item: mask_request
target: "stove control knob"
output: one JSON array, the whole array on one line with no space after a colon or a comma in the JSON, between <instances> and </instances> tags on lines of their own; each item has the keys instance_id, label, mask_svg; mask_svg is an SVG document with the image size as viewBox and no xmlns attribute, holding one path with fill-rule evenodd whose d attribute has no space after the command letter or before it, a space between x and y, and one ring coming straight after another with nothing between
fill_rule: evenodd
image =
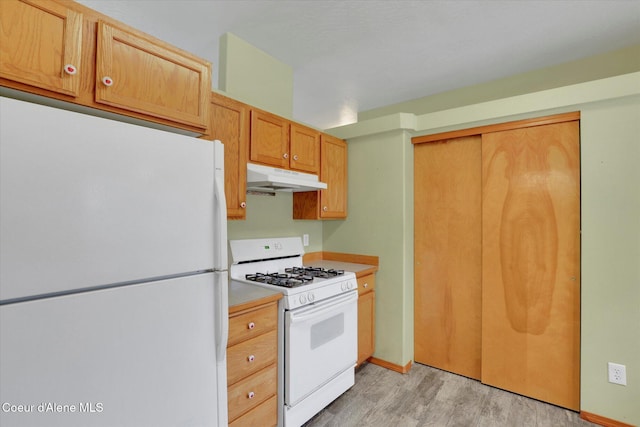
<instances>
[{"instance_id":1,"label":"stove control knob","mask_svg":"<svg viewBox=\"0 0 640 427\"><path fill-rule=\"evenodd\" d=\"M352 281L349 281L348 283L348 287L349 289L353 289L354 285Z\"/></svg>"},{"instance_id":2,"label":"stove control knob","mask_svg":"<svg viewBox=\"0 0 640 427\"><path fill-rule=\"evenodd\" d=\"M305 304L307 300L307 297L305 295L301 295L299 299L299 300L301 304Z\"/></svg>"},{"instance_id":3,"label":"stove control knob","mask_svg":"<svg viewBox=\"0 0 640 427\"><path fill-rule=\"evenodd\" d=\"M347 286L345 282L342 282L341 285L341 289L342 291L346 291L347 290Z\"/></svg>"},{"instance_id":4,"label":"stove control knob","mask_svg":"<svg viewBox=\"0 0 640 427\"><path fill-rule=\"evenodd\" d=\"M307 297L307 298L309 302L313 302L315 299L315 295L313 293L309 293Z\"/></svg>"}]
</instances>

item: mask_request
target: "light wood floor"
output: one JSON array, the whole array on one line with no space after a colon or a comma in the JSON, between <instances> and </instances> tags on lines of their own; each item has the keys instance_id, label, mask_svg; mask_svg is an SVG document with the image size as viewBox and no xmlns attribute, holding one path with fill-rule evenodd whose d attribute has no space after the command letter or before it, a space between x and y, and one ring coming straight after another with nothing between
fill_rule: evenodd
<instances>
[{"instance_id":1,"label":"light wood floor","mask_svg":"<svg viewBox=\"0 0 640 427\"><path fill-rule=\"evenodd\" d=\"M476 427L482 426L501 427L536 427L597 426L581 419L577 413L482 384L474 380L416 363L407 374L402 374L368 363L357 370L355 385L343 395L306 423L303 427L392 427L443 426Z\"/></svg>"}]
</instances>

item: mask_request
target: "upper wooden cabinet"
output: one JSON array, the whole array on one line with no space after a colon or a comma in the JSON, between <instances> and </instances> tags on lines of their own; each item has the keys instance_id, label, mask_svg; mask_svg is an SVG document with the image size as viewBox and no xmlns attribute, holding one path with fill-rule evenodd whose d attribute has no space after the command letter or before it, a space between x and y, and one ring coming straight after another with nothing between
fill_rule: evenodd
<instances>
[{"instance_id":1,"label":"upper wooden cabinet","mask_svg":"<svg viewBox=\"0 0 640 427\"><path fill-rule=\"evenodd\" d=\"M202 128L206 128L209 97L211 92L210 85L210 68L206 62L182 52L163 42L138 35L118 26L100 21L98 27L96 65L96 85L95 98L96 102L151 115L161 118Z\"/></svg>"},{"instance_id":2,"label":"upper wooden cabinet","mask_svg":"<svg viewBox=\"0 0 640 427\"><path fill-rule=\"evenodd\" d=\"M345 141L325 134L321 134L321 157L320 180L327 183L327 190L294 193L293 200L293 219L342 219L347 217L347 145Z\"/></svg>"},{"instance_id":3,"label":"upper wooden cabinet","mask_svg":"<svg viewBox=\"0 0 640 427\"><path fill-rule=\"evenodd\" d=\"M64 5L54 2L20 0L1 0L0 5L0 77L72 97L78 97L81 76L77 71L81 65L82 33L82 14Z\"/></svg>"},{"instance_id":4,"label":"upper wooden cabinet","mask_svg":"<svg viewBox=\"0 0 640 427\"><path fill-rule=\"evenodd\" d=\"M257 109L251 109L250 161L280 168L296 170L307 173L318 174L320 167L320 132L305 126L295 123L276 115Z\"/></svg>"},{"instance_id":5,"label":"upper wooden cabinet","mask_svg":"<svg viewBox=\"0 0 640 427\"><path fill-rule=\"evenodd\" d=\"M286 119L270 113L252 108L251 113L250 158L251 161L270 165L281 168L288 168L289 162L289 123Z\"/></svg>"},{"instance_id":6,"label":"upper wooden cabinet","mask_svg":"<svg viewBox=\"0 0 640 427\"><path fill-rule=\"evenodd\" d=\"M290 128L290 145L289 168L313 174L318 174L320 169L320 132L315 130L295 123L291 123Z\"/></svg>"},{"instance_id":7,"label":"upper wooden cabinet","mask_svg":"<svg viewBox=\"0 0 640 427\"><path fill-rule=\"evenodd\" d=\"M211 79L210 64L206 61L125 25L78 3L66 0L0 0L0 85L43 96L183 129L197 133L206 133L209 120L208 113Z\"/></svg>"},{"instance_id":8,"label":"upper wooden cabinet","mask_svg":"<svg viewBox=\"0 0 640 427\"><path fill-rule=\"evenodd\" d=\"M347 214L347 145L345 141L328 135L323 134L321 138L321 160L322 158L320 179L328 185L328 189L320 191L320 199L321 203L320 216L323 218L346 218Z\"/></svg>"},{"instance_id":9,"label":"upper wooden cabinet","mask_svg":"<svg viewBox=\"0 0 640 427\"><path fill-rule=\"evenodd\" d=\"M212 93L210 105L210 132L202 139L219 140L224 144L225 170L225 191L227 206L227 215L229 219L246 219L246 179L247 175L246 168L248 148L249 124L249 106L216 93Z\"/></svg>"}]
</instances>

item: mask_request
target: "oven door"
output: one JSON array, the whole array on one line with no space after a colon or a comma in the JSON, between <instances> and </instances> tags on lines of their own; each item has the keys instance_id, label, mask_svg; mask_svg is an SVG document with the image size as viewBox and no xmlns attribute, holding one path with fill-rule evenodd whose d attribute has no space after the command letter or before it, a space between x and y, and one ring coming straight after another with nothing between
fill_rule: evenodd
<instances>
[{"instance_id":1,"label":"oven door","mask_svg":"<svg viewBox=\"0 0 640 427\"><path fill-rule=\"evenodd\" d=\"M317 389L347 369L353 369L357 359L357 291L352 291L294 310L285 312L285 404L292 407Z\"/></svg>"}]
</instances>

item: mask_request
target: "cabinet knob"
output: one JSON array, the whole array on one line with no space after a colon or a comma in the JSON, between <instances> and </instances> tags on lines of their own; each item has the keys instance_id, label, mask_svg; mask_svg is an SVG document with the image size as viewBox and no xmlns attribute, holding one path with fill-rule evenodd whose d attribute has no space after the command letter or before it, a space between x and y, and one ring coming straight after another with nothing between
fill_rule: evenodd
<instances>
[{"instance_id":1,"label":"cabinet knob","mask_svg":"<svg viewBox=\"0 0 640 427\"><path fill-rule=\"evenodd\" d=\"M255 356L253 355L249 355L247 358L248 362L250 362L250 363L255 361Z\"/></svg>"},{"instance_id":2,"label":"cabinet knob","mask_svg":"<svg viewBox=\"0 0 640 427\"><path fill-rule=\"evenodd\" d=\"M289 156L288 153L284 153L283 156L284 159L288 159Z\"/></svg>"},{"instance_id":3,"label":"cabinet knob","mask_svg":"<svg viewBox=\"0 0 640 427\"><path fill-rule=\"evenodd\" d=\"M255 397L255 393L252 391L250 391L247 395L248 399L253 399Z\"/></svg>"},{"instance_id":4,"label":"cabinet knob","mask_svg":"<svg viewBox=\"0 0 640 427\"><path fill-rule=\"evenodd\" d=\"M240 207L242 208L246 208L246 201L245 203L244 201L240 203Z\"/></svg>"},{"instance_id":5,"label":"cabinet knob","mask_svg":"<svg viewBox=\"0 0 640 427\"><path fill-rule=\"evenodd\" d=\"M323 209L324 212L328 211L328 207L326 206L324 206Z\"/></svg>"},{"instance_id":6,"label":"cabinet knob","mask_svg":"<svg viewBox=\"0 0 640 427\"><path fill-rule=\"evenodd\" d=\"M71 75L75 75L77 72L77 68L72 64L67 64L64 66L64 70L66 74Z\"/></svg>"},{"instance_id":7,"label":"cabinet knob","mask_svg":"<svg viewBox=\"0 0 640 427\"><path fill-rule=\"evenodd\" d=\"M368 286L368 283L364 283L363 286L365 288L369 287Z\"/></svg>"},{"instance_id":8,"label":"cabinet knob","mask_svg":"<svg viewBox=\"0 0 640 427\"><path fill-rule=\"evenodd\" d=\"M106 76L101 79L103 80L101 80L104 85L109 87L113 85L113 79L110 77Z\"/></svg>"},{"instance_id":9,"label":"cabinet knob","mask_svg":"<svg viewBox=\"0 0 640 427\"><path fill-rule=\"evenodd\" d=\"M294 161L297 161L298 159L298 155L294 155L293 158Z\"/></svg>"},{"instance_id":10,"label":"cabinet knob","mask_svg":"<svg viewBox=\"0 0 640 427\"><path fill-rule=\"evenodd\" d=\"M254 322L249 322L247 326L249 330L250 329L251 330L255 328L255 326L256 326Z\"/></svg>"}]
</instances>

